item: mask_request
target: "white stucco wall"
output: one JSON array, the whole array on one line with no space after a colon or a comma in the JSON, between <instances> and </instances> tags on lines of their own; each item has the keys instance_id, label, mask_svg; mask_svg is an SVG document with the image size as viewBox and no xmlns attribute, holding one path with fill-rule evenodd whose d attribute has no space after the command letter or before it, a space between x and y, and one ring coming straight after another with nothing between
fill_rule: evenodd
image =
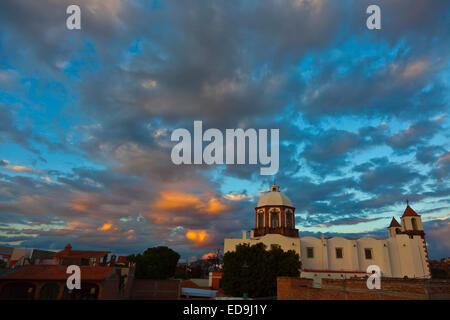
<instances>
[{"instance_id":1,"label":"white stucco wall","mask_svg":"<svg viewBox=\"0 0 450 320\"><path fill-rule=\"evenodd\" d=\"M378 239L367 237L356 239L346 239L342 237L335 237L326 239L310 237L294 238L284 236L277 234L268 234L262 237L252 238L245 237L238 239L225 238L224 252L234 251L237 244L245 243L253 245L260 242L264 243L269 250L272 244L278 244L284 250L294 250L299 254L303 270L313 270L309 272L303 272L301 277L322 277L339 278L357 275L364 276L369 265L378 265L384 277L430 278L424 245L424 240L419 236L415 236L411 239L407 234L401 234L385 239ZM343 258L336 258L336 248L343 248ZM372 259L366 259L365 249L371 249ZM307 258L307 250L310 246L314 253L312 258ZM341 274L336 271L346 271ZM327 271L335 271L334 274Z\"/></svg>"},{"instance_id":2,"label":"white stucco wall","mask_svg":"<svg viewBox=\"0 0 450 320\"><path fill-rule=\"evenodd\" d=\"M224 243L224 253L235 250L235 247L239 244L247 244L254 245L258 243L264 243L269 250L272 244L279 245L283 251L293 250L300 255L300 238L293 238L284 236L277 234L268 234L261 237L249 238L245 237L241 238L225 238Z\"/></svg>"}]
</instances>

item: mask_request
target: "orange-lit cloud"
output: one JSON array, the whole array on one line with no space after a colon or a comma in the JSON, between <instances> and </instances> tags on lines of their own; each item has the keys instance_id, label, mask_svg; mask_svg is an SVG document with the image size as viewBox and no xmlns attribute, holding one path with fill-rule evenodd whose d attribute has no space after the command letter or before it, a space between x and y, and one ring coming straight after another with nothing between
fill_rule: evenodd
<instances>
[{"instance_id":1,"label":"orange-lit cloud","mask_svg":"<svg viewBox=\"0 0 450 320\"><path fill-rule=\"evenodd\" d=\"M151 213L147 215L151 218L152 218L153 222L158 225L165 225L169 224L170 219L169 218L167 215L155 213Z\"/></svg>"},{"instance_id":2,"label":"orange-lit cloud","mask_svg":"<svg viewBox=\"0 0 450 320\"><path fill-rule=\"evenodd\" d=\"M206 212L214 214L223 212L227 210L228 208L229 207L222 203L216 198L212 198L208 201L208 205L205 210Z\"/></svg>"},{"instance_id":3,"label":"orange-lit cloud","mask_svg":"<svg viewBox=\"0 0 450 320\"><path fill-rule=\"evenodd\" d=\"M216 197L203 194L203 195L192 194L176 191L161 191L160 194L160 199L154 204L153 208L165 211L185 210L194 210L200 213L219 214L224 212L230 208L227 205L223 203Z\"/></svg>"},{"instance_id":4,"label":"orange-lit cloud","mask_svg":"<svg viewBox=\"0 0 450 320\"><path fill-rule=\"evenodd\" d=\"M132 229L131 229L127 231L126 234L127 238L125 238L129 241L135 241L136 239L135 231Z\"/></svg>"},{"instance_id":5,"label":"orange-lit cloud","mask_svg":"<svg viewBox=\"0 0 450 320\"><path fill-rule=\"evenodd\" d=\"M413 63L408 64L404 71L402 75L405 78L414 78L422 74L425 70L427 65L426 61L418 60L420 61L411 62Z\"/></svg>"},{"instance_id":6,"label":"orange-lit cloud","mask_svg":"<svg viewBox=\"0 0 450 320\"><path fill-rule=\"evenodd\" d=\"M75 202L70 205L73 209L74 209L78 211L86 211L87 209L87 205L80 202Z\"/></svg>"},{"instance_id":7,"label":"orange-lit cloud","mask_svg":"<svg viewBox=\"0 0 450 320\"><path fill-rule=\"evenodd\" d=\"M49 178L51 177L45 176L42 176L40 177L42 181L43 180L49 183L50 183L53 181Z\"/></svg>"},{"instance_id":8,"label":"orange-lit cloud","mask_svg":"<svg viewBox=\"0 0 450 320\"><path fill-rule=\"evenodd\" d=\"M9 166L8 169L12 170L10 171L25 172L33 172L33 169L29 168L25 166L21 166L17 165L15 166Z\"/></svg>"},{"instance_id":9,"label":"orange-lit cloud","mask_svg":"<svg viewBox=\"0 0 450 320\"><path fill-rule=\"evenodd\" d=\"M19 172L35 174L42 174L42 172L38 170L33 169L26 166L18 165L8 165L4 167L7 170L15 172ZM5 163L10 163L6 160L4 160Z\"/></svg>"},{"instance_id":10,"label":"orange-lit cloud","mask_svg":"<svg viewBox=\"0 0 450 320\"><path fill-rule=\"evenodd\" d=\"M199 245L205 242L205 241L209 236L206 230L188 230L186 233L186 238L191 241L194 242L195 245Z\"/></svg>"},{"instance_id":11,"label":"orange-lit cloud","mask_svg":"<svg viewBox=\"0 0 450 320\"><path fill-rule=\"evenodd\" d=\"M91 199L90 199L88 194L80 193L78 193L71 198L69 206L73 209L77 210L78 211L87 211L88 209L92 209L95 204Z\"/></svg>"},{"instance_id":12,"label":"orange-lit cloud","mask_svg":"<svg viewBox=\"0 0 450 320\"><path fill-rule=\"evenodd\" d=\"M70 227L85 227L89 226L89 224L75 221L73 221L66 224Z\"/></svg>"},{"instance_id":13,"label":"orange-lit cloud","mask_svg":"<svg viewBox=\"0 0 450 320\"><path fill-rule=\"evenodd\" d=\"M203 255L200 259L202 260L206 260L214 257L215 255L215 253L211 252L209 253L207 253Z\"/></svg>"},{"instance_id":14,"label":"orange-lit cloud","mask_svg":"<svg viewBox=\"0 0 450 320\"><path fill-rule=\"evenodd\" d=\"M106 231L110 230L113 226L113 224L111 223L106 223L104 224L96 230L102 231Z\"/></svg>"}]
</instances>

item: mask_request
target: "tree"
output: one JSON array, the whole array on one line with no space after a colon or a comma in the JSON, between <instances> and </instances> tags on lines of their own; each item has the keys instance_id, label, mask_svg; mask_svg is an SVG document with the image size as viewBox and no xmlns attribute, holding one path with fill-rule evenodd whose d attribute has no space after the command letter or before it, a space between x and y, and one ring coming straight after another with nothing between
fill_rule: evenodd
<instances>
[{"instance_id":1,"label":"tree","mask_svg":"<svg viewBox=\"0 0 450 320\"><path fill-rule=\"evenodd\" d=\"M219 247L217 250L216 248L216 252L207 258L208 272L214 272L220 269L222 263L223 257L220 252L221 251Z\"/></svg>"},{"instance_id":2,"label":"tree","mask_svg":"<svg viewBox=\"0 0 450 320\"><path fill-rule=\"evenodd\" d=\"M177 263L180 257L178 253L165 246L158 246L160 247L149 248L145 250L143 254L133 255L128 256L129 261L136 263L135 272L135 277L138 279L167 279L174 276Z\"/></svg>"},{"instance_id":3,"label":"tree","mask_svg":"<svg viewBox=\"0 0 450 320\"><path fill-rule=\"evenodd\" d=\"M445 279L450 278L448 272L445 270L437 268L431 268L431 273L432 279Z\"/></svg>"},{"instance_id":4,"label":"tree","mask_svg":"<svg viewBox=\"0 0 450 320\"><path fill-rule=\"evenodd\" d=\"M250 297L272 297L276 296L276 278L279 276L286 276L299 277L301 265L299 255L294 251L290 250L286 252L279 248L275 247L268 251L262 242L252 246L245 244L237 245L235 252L228 252L223 256L224 271L222 279L223 288L225 293L232 296L243 296L244 292Z\"/></svg>"},{"instance_id":5,"label":"tree","mask_svg":"<svg viewBox=\"0 0 450 320\"><path fill-rule=\"evenodd\" d=\"M177 265L174 277L180 279L182 279L201 278L202 274L202 269L200 265L192 265L188 266L184 265Z\"/></svg>"}]
</instances>

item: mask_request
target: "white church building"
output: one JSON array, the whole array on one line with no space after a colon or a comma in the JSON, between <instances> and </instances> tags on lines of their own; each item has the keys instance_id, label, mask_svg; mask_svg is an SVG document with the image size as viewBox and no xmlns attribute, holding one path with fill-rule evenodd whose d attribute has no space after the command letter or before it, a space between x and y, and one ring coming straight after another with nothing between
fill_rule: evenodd
<instances>
[{"instance_id":1,"label":"white church building","mask_svg":"<svg viewBox=\"0 0 450 320\"><path fill-rule=\"evenodd\" d=\"M302 266L301 277L313 279L318 281L323 278L348 278L356 276L366 276L367 267L371 265L378 265L383 277L408 278L427 278L431 277L426 243L421 218L408 204L401 218L401 225L394 217L388 228L388 238L378 239L367 237L348 239L342 237L318 238L308 236L299 237L298 231L295 227L295 208L289 198L280 191L278 185L272 185L269 192L262 195L255 209L255 228L250 231L250 238L244 231L242 238L224 238L224 253L235 250L236 245L245 243L252 245L263 242L269 250L272 246L278 246L285 251L292 250L299 254Z\"/></svg>"}]
</instances>

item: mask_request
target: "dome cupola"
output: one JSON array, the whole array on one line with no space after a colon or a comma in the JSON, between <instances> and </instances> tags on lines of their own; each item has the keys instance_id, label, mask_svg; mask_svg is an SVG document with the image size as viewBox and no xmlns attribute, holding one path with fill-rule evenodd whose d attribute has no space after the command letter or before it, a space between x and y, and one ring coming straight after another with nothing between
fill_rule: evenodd
<instances>
[{"instance_id":1,"label":"dome cupola","mask_svg":"<svg viewBox=\"0 0 450 320\"><path fill-rule=\"evenodd\" d=\"M254 236L263 236L267 234L279 234L290 237L298 237L298 229L295 229L295 208L292 204L291 200L284 194L280 192L279 186L274 184L270 187L269 191L265 193L261 196L255 209L255 220L256 228L253 229Z\"/></svg>"},{"instance_id":2,"label":"dome cupola","mask_svg":"<svg viewBox=\"0 0 450 320\"><path fill-rule=\"evenodd\" d=\"M269 192L267 192L261 196L257 205L257 207L270 206L284 206L293 207L291 200L284 194L279 191L279 186L273 184L270 188Z\"/></svg>"}]
</instances>

